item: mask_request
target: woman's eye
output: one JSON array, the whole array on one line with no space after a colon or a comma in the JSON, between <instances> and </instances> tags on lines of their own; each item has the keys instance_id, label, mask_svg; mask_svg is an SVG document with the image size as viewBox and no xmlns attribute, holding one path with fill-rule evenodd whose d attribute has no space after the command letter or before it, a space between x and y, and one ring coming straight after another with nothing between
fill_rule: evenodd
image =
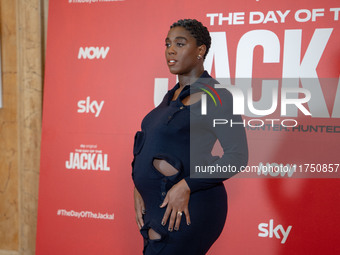
<instances>
[{"instance_id":1,"label":"woman's eye","mask_svg":"<svg viewBox=\"0 0 340 255\"><path fill-rule=\"evenodd\" d=\"M184 46L184 44L182 43L177 43L177 46L180 47Z\"/></svg>"},{"instance_id":2,"label":"woman's eye","mask_svg":"<svg viewBox=\"0 0 340 255\"><path fill-rule=\"evenodd\" d=\"M169 43L165 43L165 45L168 49L170 46L170 44Z\"/></svg>"}]
</instances>

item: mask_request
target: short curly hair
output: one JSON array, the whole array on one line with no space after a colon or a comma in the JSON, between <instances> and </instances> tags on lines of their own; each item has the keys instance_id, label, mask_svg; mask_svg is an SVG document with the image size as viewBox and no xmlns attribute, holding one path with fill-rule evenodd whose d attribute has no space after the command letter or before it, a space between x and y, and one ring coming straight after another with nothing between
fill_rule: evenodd
<instances>
[{"instance_id":1,"label":"short curly hair","mask_svg":"<svg viewBox=\"0 0 340 255\"><path fill-rule=\"evenodd\" d=\"M204 44L206 47L206 51L204 57L203 55L204 60L207 54L208 54L211 44L211 38L208 29L200 22L195 19L181 19L171 25L169 29L179 26L184 28L191 33L191 34L196 40L197 45L200 46Z\"/></svg>"}]
</instances>

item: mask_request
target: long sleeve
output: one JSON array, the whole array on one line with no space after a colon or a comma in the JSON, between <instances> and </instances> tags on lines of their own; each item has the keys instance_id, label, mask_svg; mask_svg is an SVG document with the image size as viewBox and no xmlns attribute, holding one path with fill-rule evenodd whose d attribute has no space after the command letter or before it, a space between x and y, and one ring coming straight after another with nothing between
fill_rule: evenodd
<instances>
[{"instance_id":1,"label":"long sleeve","mask_svg":"<svg viewBox=\"0 0 340 255\"><path fill-rule=\"evenodd\" d=\"M217 89L218 93L221 97L222 105L215 106L211 99L208 102L208 111L207 115L197 117L199 121L191 120L192 130L190 143L191 157L190 161L191 175L185 178L191 192L212 187L231 177L240 171L241 166L246 166L248 161L248 149L246 135L242 118L240 115L233 115L233 99L231 93L224 89ZM223 154L221 158L217 156L213 157L211 154L211 150L217 139L223 149ZM228 170L225 172L215 172L207 171L207 169L214 170ZM197 171L205 169L204 173Z\"/></svg>"}]
</instances>

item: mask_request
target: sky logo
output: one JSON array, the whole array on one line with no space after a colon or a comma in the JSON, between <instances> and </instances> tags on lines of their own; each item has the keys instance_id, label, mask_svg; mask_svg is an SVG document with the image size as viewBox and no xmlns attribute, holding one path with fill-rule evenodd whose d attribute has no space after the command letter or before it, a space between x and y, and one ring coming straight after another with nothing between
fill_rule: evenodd
<instances>
[{"instance_id":1,"label":"sky logo","mask_svg":"<svg viewBox=\"0 0 340 255\"><path fill-rule=\"evenodd\" d=\"M274 220L270 218L269 223L260 223L258 226L259 233L258 234L259 237L267 237L271 238L275 237L280 240L281 240L281 244L283 244L285 243L292 228L292 226L288 226L286 230L285 231L284 227L280 224L274 227Z\"/></svg>"}]
</instances>

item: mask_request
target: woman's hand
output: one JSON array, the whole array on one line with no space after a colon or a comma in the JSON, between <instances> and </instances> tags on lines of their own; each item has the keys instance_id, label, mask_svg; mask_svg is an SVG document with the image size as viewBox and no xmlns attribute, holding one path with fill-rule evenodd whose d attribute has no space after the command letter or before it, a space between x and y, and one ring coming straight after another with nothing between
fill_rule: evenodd
<instances>
[{"instance_id":1,"label":"woman's hand","mask_svg":"<svg viewBox=\"0 0 340 255\"><path fill-rule=\"evenodd\" d=\"M188 206L190 195L190 189L185 180L183 179L172 187L168 192L163 202L160 207L162 208L167 205L167 207L162 220L161 224L164 226L169 218L169 225L168 231L172 231L173 229L177 231L179 227L181 221L182 213L184 212L186 219L187 225L191 225ZM170 215L170 220L169 217ZM175 228L174 226L175 223Z\"/></svg>"},{"instance_id":2,"label":"woman's hand","mask_svg":"<svg viewBox=\"0 0 340 255\"><path fill-rule=\"evenodd\" d=\"M143 218L143 214L145 214L145 207L144 202L140 194L136 188L134 188L134 202L136 217L136 221L139 229L141 229L143 227L144 223Z\"/></svg>"}]
</instances>

